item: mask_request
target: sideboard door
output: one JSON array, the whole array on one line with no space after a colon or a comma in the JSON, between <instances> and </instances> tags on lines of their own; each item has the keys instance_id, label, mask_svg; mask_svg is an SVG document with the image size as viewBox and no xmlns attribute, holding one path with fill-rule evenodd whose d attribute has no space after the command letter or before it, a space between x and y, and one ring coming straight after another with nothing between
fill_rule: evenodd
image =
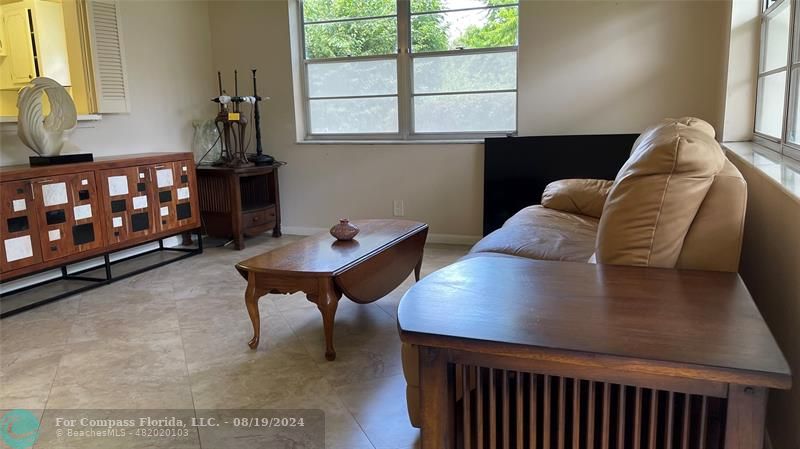
<instances>
[{"instance_id":1,"label":"sideboard door","mask_svg":"<svg viewBox=\"0 0 800 449\"><path fill-rule=\"evenodd\" d=\"M160 164L153 166L153 174L155 194L154 199L157 204L155 209L157 217L156 224L158 231L166 231L191 226L197 226L199 222L199 215L196 185L196 175L193 162L189 160L170 163Z\"/></svg>"},{"instance_id":2,"label":"sideboard door","mask_svg":"<svg viewBox=\"0 0 800 449\"><path fill-rule=\"evenodd\" d=\"M98 192L93 171L83 173L60 175L32 180L41 233L40 240L43 260L47 261L104 246L103 229L98 225L102 211L98 197Z\"/></svg>"},{"instance_id":3,"label":"sideboard door","mask_svg":"<svg viewBox=\"0 0 800 449\"><path fill-rule=\"evenodd\" d=\"M149 166L130 167L102 170L100 174L100 183L104 205L107 212L103 224L110 244L117 244L131 239L148 236L156 232L154 212L157 208L153 201L151 193L152 189L152 175Z\"/></svg>"},{"instance_id":4,"label":"sideboard door","mask_svg":"<svg viewBox=\"0 0 800 449\"><path fill-rule=\"evenodd\" d=\"M13 181L0 183L0 197L2 201L0 208L0 239L3 243L0 247L0 270L4 272L38 263L42 261L41 247L39 242L40 236L35 205L31 184L29 180Z\"/></svg>"}]
</instances>

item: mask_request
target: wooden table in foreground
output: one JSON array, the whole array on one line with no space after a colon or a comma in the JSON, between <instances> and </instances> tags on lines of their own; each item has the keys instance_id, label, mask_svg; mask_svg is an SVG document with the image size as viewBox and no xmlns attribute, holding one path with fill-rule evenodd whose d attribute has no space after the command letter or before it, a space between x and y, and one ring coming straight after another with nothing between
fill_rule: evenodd
<instances>
[{"instance_id":1,"label":"wooden table in foreground","mask_svg":"<svg viewBox=\"0 0 800 449\"><path fill-rule=\"evenodd\" d=\"M428 228L424 223L402 220L360 220L353 223L360 228L360 232L353 241L337 241L327 233L318 234L243 261L236 265L237 269L248 282L245 298L247 309L253 325L254 336L248 345L255 350L259 342L260 332L259 298L269 293L288 294L303 291L309 300L316 304L322 315L326 347L326 358L333 361L336 355L333 343L333 331L335 312L342 293L354 302L365 304L381 298L396 288L413 272L418 281Z\"/></svg>"},{"instance_id":2,"label":"wooden table in foreground","mask_svg":"<svg viewBox=\"0 0 800 449\"><path fill-rule=\"evenodd\" d=\"M762 447L768 388L788 389L791 385L791 371L738 274L539 261L520 258L486 256L464 260L430 275L409 290L399 305L398 320L402 341L420 346L422 449L479 448L694 448L756 449Z\"/></svg>"}]
</instances>

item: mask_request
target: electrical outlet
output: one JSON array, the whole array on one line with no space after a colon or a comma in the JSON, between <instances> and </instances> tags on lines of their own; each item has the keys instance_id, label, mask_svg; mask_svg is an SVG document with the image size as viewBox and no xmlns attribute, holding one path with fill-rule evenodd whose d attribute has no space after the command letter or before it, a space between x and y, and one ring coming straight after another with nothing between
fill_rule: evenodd
<instances>
[{"instance_id":1,"label":"electrical outlet","mask_svg":"<svg viewBox=\"0 0 800 449\"><path fill-rule=\"evenodd\" d=\"M402 200L394 200L393 205L393 215L396 217L400 217L404 216L404 201Z\"/></svg>"}]
</instances>

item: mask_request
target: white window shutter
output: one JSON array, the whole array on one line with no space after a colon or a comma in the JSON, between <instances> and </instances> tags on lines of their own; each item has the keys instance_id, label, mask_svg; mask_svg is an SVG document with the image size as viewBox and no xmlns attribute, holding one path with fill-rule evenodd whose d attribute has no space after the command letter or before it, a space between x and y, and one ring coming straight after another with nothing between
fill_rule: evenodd
<instances>
[{"instance_id":1,"label":"white window shutter","mask_svg":"<svg viewBox=\"0 0 800 449\"><path fill-rule=\"evenodd\" d=\"M119 4L117 0L87 0L87 8L91 41L92 58L98 113L123 113L130 112L130 103L128 90L127 77L119 10Z\"/></svg>"}]
</instances>

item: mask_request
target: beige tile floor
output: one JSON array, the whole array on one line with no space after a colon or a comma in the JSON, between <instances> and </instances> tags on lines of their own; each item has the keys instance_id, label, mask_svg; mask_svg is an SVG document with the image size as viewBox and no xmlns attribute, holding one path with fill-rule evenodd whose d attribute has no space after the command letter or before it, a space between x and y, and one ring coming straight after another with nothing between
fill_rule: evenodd
<instances>
[{"instance_id":1,"label":"beige tile floor","mask_svg":"<svg viewBox=\"0 0 800 449\"><path fill-rule=\"evenodd\" d=\"M419 432L408 424L395 311L404 292L413 284L413 276L385 298L369 305L359 305L342 297L335 322L336 362L325 361L320 312L300 294L284 296L269 295L261 299L262 327L261 345L255 352L246 347L252 331L243 302L245 282L232 267L238 261L301 238L288 235L276 240L265 236L248 240L246 251L209 247L204 254L35 309L0 321L0 408L54 409L263 408L315 408L326 412L326 449L404 449L418 446ZM423 275L456 261L469 249L465 246L427 245L423 269Z\"/></svg>"}]
</instances>

